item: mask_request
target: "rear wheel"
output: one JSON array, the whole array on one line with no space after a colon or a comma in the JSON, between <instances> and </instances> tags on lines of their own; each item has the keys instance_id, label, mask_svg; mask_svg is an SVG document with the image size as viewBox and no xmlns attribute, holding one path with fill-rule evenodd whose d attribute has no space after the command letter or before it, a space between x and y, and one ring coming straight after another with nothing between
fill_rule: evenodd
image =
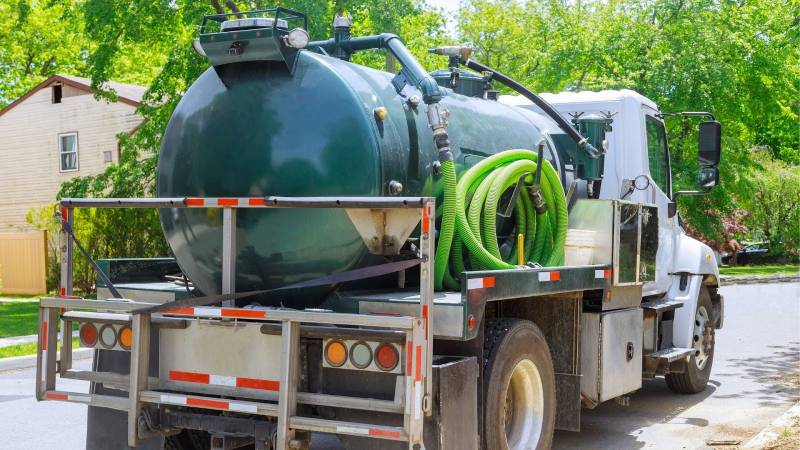
<instances>
[{"instance_id":1,"label":"rear wheel","mask_svg":"<svg viewBox=\"0 0 800 450\"><path fill-rule=\"evenodd\" d=\"M683 373L669 373L665 375L667 386L674 392L682 394L695 394L703 391L708 383L713 362L715 329L714 328L713 307L708 289L704 285L699 292L694 324L692 343L694 351L689 360L685 365Z\"/></svg>"},{"instance_id":2,"label":"rear wheel","mask_svg":"<svg viewBox=\"0 0 800 450\"><path fill-rule=\"evenodd\" d=\"M484 350L486 365L484 371L484 421L486 445L487 450L518 450L549 449L552 443L555 418L555 386L553 365L545 337L536 325L529 321L513 319L500 319L487 321Z\"/></svg>"}]
</instances>

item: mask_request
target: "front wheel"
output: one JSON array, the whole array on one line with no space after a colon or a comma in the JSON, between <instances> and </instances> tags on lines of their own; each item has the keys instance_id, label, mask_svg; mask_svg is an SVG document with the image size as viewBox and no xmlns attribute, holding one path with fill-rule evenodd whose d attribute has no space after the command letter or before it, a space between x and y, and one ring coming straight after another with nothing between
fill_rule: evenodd
<instances>
[{"instance_id":1,"label":"front wheel","mask_svg":"<svg viewBox=\"0 0 800 450\"><path fill-rule=\"evenodd\" d=\"M484 352L486 364L484 371L484 421L486 445L486 450L520 450L549 449L552 443L555 420L555 409L556 405L554 371L549 349L545 337L536 325L529 321L513 319L488 320L486 327Z\"/></svg>"},{"instance_id":2,"label":"front wheel","mask_svg":"<svg viewBox=\"0 0 800 450\"><path fill-rule=\"evenodd\" d=\"M669 373L665 375L667 385L673 392L683 394L695 394L703 391L708 383L712 366L714 353L715 333L713 314L713 307L708 289L703 285L699 292L694 324L692 343L694 351L689 360L685 365L683 373Z\"/></svg>"}]
</instances>

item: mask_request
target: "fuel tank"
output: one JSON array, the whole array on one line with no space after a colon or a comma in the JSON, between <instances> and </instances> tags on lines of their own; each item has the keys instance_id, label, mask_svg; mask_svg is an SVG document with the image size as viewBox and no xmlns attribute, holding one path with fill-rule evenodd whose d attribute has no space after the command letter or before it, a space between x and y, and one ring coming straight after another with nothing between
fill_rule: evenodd
<instances>
[{"instance_id":1,"label":"fuel tank","mask_svg":"<svg viewBox=\"0 0 800 450\"><path fill-rule=\"evenodd\" d=\"M433 171L437 156L420 94L409 85L399 92L392 82L394 75L305 50L298 53L293 72L280 62L258 61L227 64L207 69L187 91L174 112L164 134L158 168L157 188L159 197L286 196L404 196L431 195L441 197L439 178ZM344 211L317 209L242 209L237 214L237 292L274 288L366 265L370 254ZM511 148L535 149L545 129L555 133L557 129L548 119L529 110L452 92L441 101L450 113L448 130L459 171L494 153ZM222 215L219 209L176 209L160 211L165 235L181 269L201 292L208 295L221 292ZM312 306L323 301L324 293L317 289L262 297L261 302L296 307Z\"/></svg>"}]
</instances>

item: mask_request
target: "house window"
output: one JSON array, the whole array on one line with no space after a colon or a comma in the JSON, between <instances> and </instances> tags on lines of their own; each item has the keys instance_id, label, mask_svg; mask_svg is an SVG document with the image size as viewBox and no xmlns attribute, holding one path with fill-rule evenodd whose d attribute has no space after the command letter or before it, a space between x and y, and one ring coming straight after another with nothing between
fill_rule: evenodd
<instances>
[{"instance_id":1,"label":"house window","mask_svg":"<svg viewBox=\"0 0 800 450\"><path fill-rule=\"evenodd\" d=\"M78 152L77 133L67 133L59 135L59 147L60 169L62 172L78 170Z\"/></svg>"},{"instance_id":2,"label":"house window","mask_svg":"<svg viewBox=\"0 0 800 450\"><path fill-rule=\"evenodd\" d=\"M104 151L103 153L104 163L111 163L112 161L112 151Z\"/></svg>"},{"instance_id":3,"label":"house window","mask_svg":"<svg viewBox=\"0 0 800 450\"><path fill-rule=\"evenodd\" d=\"M52 103L54 104L61 103L62 97L62 86L61 84L57 84L52 86Z\"/></svg>"}]
</instances>

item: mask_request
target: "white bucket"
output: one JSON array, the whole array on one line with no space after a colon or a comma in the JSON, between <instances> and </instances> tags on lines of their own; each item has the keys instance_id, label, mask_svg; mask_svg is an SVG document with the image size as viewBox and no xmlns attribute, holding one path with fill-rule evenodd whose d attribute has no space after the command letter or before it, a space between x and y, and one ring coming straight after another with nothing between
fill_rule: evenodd
<instances>
[{"instance_id":1,"label":"white bucket","mask_svg":"<svg viewBox=\"0 0 800 450\"><path fill-rule=\"evenodd\" d=\"M596 232L594 230L574 229L568 229L566 237L565 248L565 265L569 266L582 265L588 265L592 263L595 245L595 236Z\"/></svg>"}]
</instances>

